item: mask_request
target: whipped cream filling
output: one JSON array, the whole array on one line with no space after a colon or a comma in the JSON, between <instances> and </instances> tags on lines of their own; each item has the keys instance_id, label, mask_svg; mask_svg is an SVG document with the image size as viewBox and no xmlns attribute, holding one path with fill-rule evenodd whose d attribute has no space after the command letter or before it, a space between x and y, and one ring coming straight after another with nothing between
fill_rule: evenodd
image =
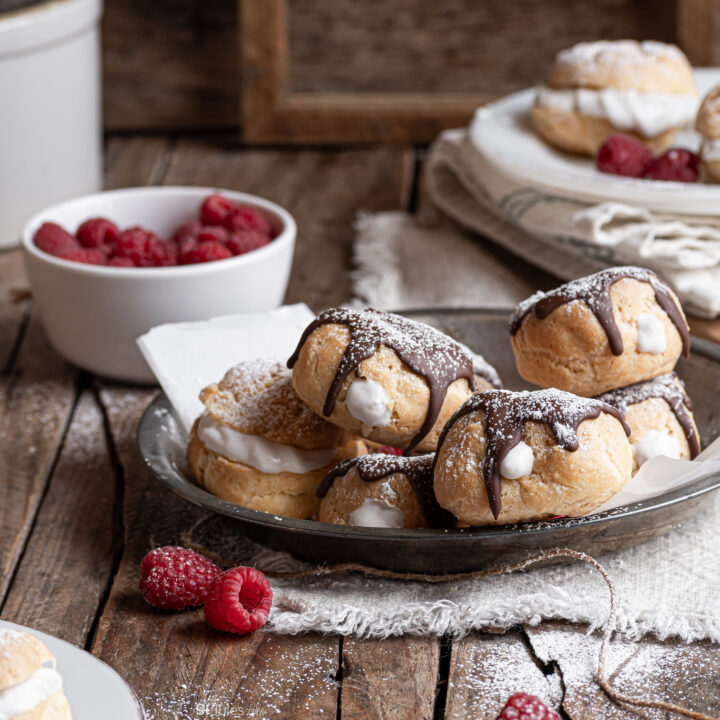
<instances>
[{"instance_id":1,"label":"whipped cream filling","mask_svg":"<svg viewBox=\"0 0 720 720\"><path fill-rule=\"evenodd\" d=\"M661 354L666 350L667 344L664 325L653 313L639 313L637 321L638 330L637 343L639 352L644 352L656 354Z\"/></svg>"},{"instance_id":2,"label":"whipped cream filling","mask_svg":"<svg viewBox=\"0 0 720 720\"><path fill-rule=\"evenodd\" d=\"M703 160L710 162L714 162L720 160L720 138L707 138L703 140L700 153Z\"/></svg>"},{"instance_id":3,"label":"whipped cream filling","mask_svg":"<svg viewBox=\"0 0 720 720\"><path fill-rule=\"evenodd\" d=\"M62 678L55 668L47 667L42 667L27 679L0 692L0 720L6 720L31 711L40 703L46 700L62 688Z\"/></svg>"},{"instance_id":4,"label":"whipped cream filling","mask_svg":"<svg viewBox=\"0 0 720 720\"><path fill-rule=\"evenodd\" d=\"M507 453L500 466L500 473L503 478L514 480L529 475L532 471L534 460L534 456L532 448L522 440Z\"/></svg>"},{"instance_id":5,"label":"whipped cream filling","mask_svg":"<svg viewBox=\"0 0 720 720\"><path fill-rule=\"evenodd\" d=\"M542 85L537 89L536 105L563 111L574 111L587 116L605 118L618 129L636 132L645 137L654 137L669 129L685 125L694 120L698 105L698 98L694 95L689 95L639 92L633 89L623 90L611 88L600 90L581 88L569 88L557 89Z\"/></svg>"},{"instance_id":6,"label":"whipped cream filling","mask_svg":"<svg viewBox=\"0 0 720 720\"><path fill-rule=\"evenodd\" d=\"M391 418L390 400L383 386L374 380L369 379L357 378L351 384L346 394L345 403L348 410L355 418L366 425L373 427L383 427L387 426Z\"/></svg>"},{"instance_id":7,"label":"whipped cream filling","mask_svg":"<svg viewBox=\"0 0 720 720\"><path fill-rule=\"evenodd\" d=\"M258 436L241 433L215 419L210 414L205 414L200 419L197 430L198 438L211 450L229 459L252 467L264 473L277 473L286 472L300 474L320 469L328 465L335 455L335 449L305 450L273 442Z\"/></svg>"},{"instance_id":8,"label":"whipped cream filling","mask_svg":"<svg viewBox=\"0 0 720 720\"><path fill-rule=\"evenodd\" d=\"M404 524L404 513L400 510L374 498L368 498L355 510L349 515L349 523L355 526L359 526L385 528L402 528Z\"/></svg>"},{"instance_id":9,"label":"whipped cream filling","mask_svg":"<svg viewBox=\"0 0 720 720\"><path fill-rule=\"evenodd\" d=\"M650 430L645 436L634 445L635 449L635 457L638 467L643 465L647 460L659 456L663 456L675 459L680 459L680 446L678 440L669 433L655 430Z\"/></svg>"}]
</instances>

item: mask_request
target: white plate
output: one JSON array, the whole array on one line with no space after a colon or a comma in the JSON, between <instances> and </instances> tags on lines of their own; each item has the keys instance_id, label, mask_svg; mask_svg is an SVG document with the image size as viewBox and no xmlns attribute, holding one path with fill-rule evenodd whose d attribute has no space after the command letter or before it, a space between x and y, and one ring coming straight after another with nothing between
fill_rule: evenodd
<instances>
[{"instance_id":1,"label":"white plate","mask_svg":"<svg viewBox=\"0 0 720 720\"><path fill-rule=\"evenodd\" d=\"M145 720L145 715L141 705L134 692L114 670L97 658L67 642L30 628L0 620L0 629L4 628L25 631L39 638L56 658L57 668L63 679L63 687L71 707L73 720Z\"/></svg>"},{"instance_id":2,"label":"white plate","mask_svg":"<svg viewBox=\"0 0 720 720\"><path fill-rule=\"evenodd\" d=\"M593 202L613 201L640 205L653 210L681 214L720 215L720 185L707 183L683 183L627 178L599 172L590 158L561 153L547 144L532 130L529 113L534 99L535 89L529 89L512 94L478 110L470 126L470 138L482 155L502 173L518 183L571 198ZM701 68L693 71L701 98L714 85L720 83L720 68ZM673 145L698 151L700 136L691 129L678 133Z\"/></svg>"}]
</instances>

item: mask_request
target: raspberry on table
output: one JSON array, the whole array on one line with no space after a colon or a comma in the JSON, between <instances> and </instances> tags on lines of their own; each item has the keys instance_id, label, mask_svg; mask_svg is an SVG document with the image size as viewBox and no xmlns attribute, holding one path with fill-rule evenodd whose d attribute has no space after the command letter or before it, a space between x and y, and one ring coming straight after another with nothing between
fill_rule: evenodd
<instances>
[{"instance_id":1,"label":"raspberry on table","mask_svg":"<svg viewBox=\"0 0 720 720\"><path fill-rule=\"evenodd\" d=\"M247 634L255 631L267 622L272 602L272 592L269 581L264 574L255 568L239 567L224 572L216 577L213 581L205 601L204 610L207 622L216 629L239 634Z\"/></svg>"},{"instance_id":2,"label":"raspberry on table","mask_svg":"<svg viewBox=\"0 0 720 720\"><path fill-rule=\"evenodd\" d=\"M190 264L208 262L225 259L232 256L231 251L224 245L216 241L206 241L198 244L180 256L179 260L180 264Z\"/></svg>"},{"instance_id":3,"label":"raspberry on table","mask_svg":"<svg viewBox=\"0 0 720 720\"><path fill-rule=\"evenodd\" d=\"M81 249L62 255L63 259L84 264L103 265L107 265L107 257L102 251L97 248L81 248Z\"/></svg>"},{"instance_id":4,"label":"raspberry on table","mask_svg":"<svg viewBox=\"0 0 720 720\"><path fill-rule=\"evenodd\" d=\"M82 249L82 247L76 238L55 223L46 222L39 227L34 236L34 242L37 247L47 253L57 257L63 257L68 254L76 252Z\"/></svg>"},{"instance_id":5,"label":"raspberry on table","mask_svg":"<svg viewBox=\"0 0 720 720\"><path fill-rule=\"evenodd\" d=\"M137 267L145 267L160 266L167 263L168 250L154 233L139 227L133 227L123 231L119 236L116 245L114 255L129 258Z\"/></svg>"},{"instance_id":6,"label":"raspberry on table","mask_svg":"<svg viewBox=\"0 0 720 720\"><path fill-rule=\"evenodd\" d=\"M270 236L271 230L268 220L263 216L261 212L250 206L238 206L226 216L223 223L226 229L232 233L241 230L258 230Z\"/></svg>"},{"instance_id":7,"label":"raspberry on table","mask_svg":"<svg viewBox=\"0 0 720 720\"><path fill-rule=\"evenodd\" d=\"M644 176L651 179L667 181L675 181L692 183L698 179L699 171L699 156L689 151L678 148L671 148L663 154L649 162Z\"/></svg>"},{"instance_id":8,"label":"raspberry on table","mask_svg":"<svg viewBox=\"0 0 720 720\"><path fill-rule=\"evenodd\" d=\"M107 255L111 254L119 235L119 229L114 223L107 219L103 218L92 218L82 223L77 229L76 236L81 245L86 248L97 248Z\"/></svg>"},{"instance_id":9,"label":"raspberry on table","mask_svg":"<svg viewBox=\"0 0 720 720\"><path fill-rule=\"evenodd\" d=\"M229 213L235 209L235 204L230 200L217 193L206 198L202 204L200 214L200 220L203 225L222 225Z\"/></svg>"},{"instance_id":10,"label":"raspberry on table","mask_svg":"<svg viewBox=\"0 0 720 720\"><path fill-rule=\"evenodd\" d=\"M612 135L601 146L596 156L596 167L602 172L631 177L642 177L652 159L652 155L649 149L640 141L627 135Z\"/></svg>"},{"instance_id":11,"label":"raspberry on table","mask_svg":"<svg viewBox=\"0 0 720 720\"><path fill-rule=\"evenodd\" d=\"M271 242L270 237L264 232L257 230L240 230L232 233L226 243L227 247L231 251L233 255L241 255L264 246Z\"/></svg>"},{"instance_id":12,"label":"raspberry on table","mask_svg":"<svg viewBox=\"0 0 720 720\"><path fill-rule=\"evenodd\" d=\"M141 562L141 572L140 589L144 598L150 605L166 609L179 610L202 605L207 595L212 582L222 571L214 562L196 552L182 547L164 546L150 551Z\"/></svg>"},{"instance_id":13,"label":"raspberry on table","mask_svg":"<svg viewBox=\"0 0 720 720\"><path fill-rule=\"evenodd\" d=\"M507 701L501 712L497 715L496 720L561 720L559 715L555 711L551 709L538 697L525 693L514 693Z\"/></svg>"}]
</instances>

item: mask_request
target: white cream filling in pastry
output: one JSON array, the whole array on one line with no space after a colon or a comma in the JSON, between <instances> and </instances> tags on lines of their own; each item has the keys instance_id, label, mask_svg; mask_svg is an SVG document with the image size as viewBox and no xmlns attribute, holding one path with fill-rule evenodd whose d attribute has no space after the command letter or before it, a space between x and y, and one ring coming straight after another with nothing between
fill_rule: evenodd
<instances>
[{"instance_id":1,"label":"white cream filling in pastry","mask_svg":"<svg viewBox=\"0 0 720 720\"><path fill-rule=\"evenodd\" d=\"M264 473L278 473L285 472L301 474L322 468L329 464L335 455L335 449L305 450L267 440L258 436L241 433L215 419L210 414L204 414L198 423L197 434L206 447L230 460L250 466Z\"/></svg>"},{"instance_id":2,"label":"white cream filling in pastry","mask_svg":"<svg viewBox=\"0 0 720 720\"><path fill-rule=\"evenodd\" d=\"M714 162L720 160L720 138L705 138L702 143L700 155L702 159L709 162Z\"/></svg>"},{"instance_id":3,"label":"white cream filling in pastry","mask_svg":"<svg viewBox=\"0 0 720 720\"><path fill-rule=\"evenodd\" d=\"M534 460L534 456L532 448L526 442L521 441L507 453L500 466L500 473L502 477L513 480L529 475L532 471Z\"/></svg>"},{"instance_id":4,"label":"white cream filling in pastry","mask_svg":"<svg viewBox=\"0 0 720 720\"><path fill-rule=\"evenodd\" d=\"M42 667L27 679L0 692L0 720L7 720L31 711L40 703L46 700L62 688L62 678L55 668L47 667Z\"/></svg>"},{"instance_id":5,"label":"white cream filling in pastry","mask_svg":"<svg viewBox=\"0 0 720 720\"><path fill-rule=\"evenodd\" d=\"M667 349L667 342L664 325L653 313L639 313L637 321L638 332L637 341L638 351L656 354L661 354Z\"/></svg>"},{"instance_id":6,"label":"white cream filling in pastry","mask_svg":"<svg viewBox=\"0 0 720 720\"><path fill-rule=\"evenodd\" d=\"M675 459L680 459L680 446L678 440L669 433L655 430L650 430L645 436L634 445L635 449L635 458L638 466L642 466L647 460L659 456L663 456Z\"/></svg>"},{"instance_id":7,"label":"white cream filling in pastry","mask_svg":"<svg viewBox=\"0 0 720 720\"><path fill-rule=\"evenodd\" d=\"M373 427L383 427L387 426L391 418L390 400L385 390L381 384L371 379L358 378L353 381L348 390L345 399L345 403L348 410L355 418L366 425Z\"/></svg>"},{"instance_id":8,"label":"white cream filling in pastry","mask_svg":"<svg viewBox=\"0 0 720 720\"><path fill-rule=\"evenodd\" d=\"M356 526L374 527L383 528L402 528L404 524L404 513L400 510L374 498L368 498L355 510L349 516L349 524Z\"/></svg>"},{"instance_id":9,"label":"white cream filling in pastry","mask_svg":"<svg viewBox=\"0 0 720 720\"><path fill-rule=\"evenodd\" d=\"M623 90L611 88L600 90L581 88L570 88L556 89L543 85L538 88L535 101L538 106L569 112L574 111L582 115L607 119L612 125L621 130L634 131L646 137L654 137L672 128L683 126L694 120L698 105L698 96L666 93L646 93L631 89Z\"/></svg>"}]
</instances>

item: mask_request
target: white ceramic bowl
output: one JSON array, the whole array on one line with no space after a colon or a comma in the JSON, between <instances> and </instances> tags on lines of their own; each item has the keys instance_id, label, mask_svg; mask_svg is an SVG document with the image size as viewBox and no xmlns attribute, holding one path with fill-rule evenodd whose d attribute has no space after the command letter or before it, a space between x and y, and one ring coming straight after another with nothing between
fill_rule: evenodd
<instances>
[{"instance_id":1,"label":"white ceramic bowl","mask_svg":"<svg viewBox=\"0 0 720 720\"><path fill-rule=\"evenodd\" d=\"M171 322L200 320L231 313L264 311L278 307L283 301L289 277L296 235L296 224L291 215L278 205L255 196L221 189L190 187L144 187L100 193L57 204L38 213L27 222L22 232L22 244L27 272L40 315L51 343L64 358L83 369L118 380L143 383L155 381L136 345L135 339L155 325ZM272 243L244 255L213 262L165 268L121 268L80 264L53 257L37 248L33 241L34 233L43 222L56 222L72 233L87 218L102 216L112 220L122 228L139 225L167 237L181 224L197 217L202 200L215 191L232 200L258 208L270 221L276 233Z\"/></svg>"}]
</instances>

